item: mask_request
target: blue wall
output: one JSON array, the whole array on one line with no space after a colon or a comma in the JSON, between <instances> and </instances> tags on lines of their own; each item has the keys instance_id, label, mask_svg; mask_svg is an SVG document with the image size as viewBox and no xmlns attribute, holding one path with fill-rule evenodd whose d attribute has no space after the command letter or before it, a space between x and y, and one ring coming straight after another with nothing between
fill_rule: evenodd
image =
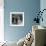
<instances>
[{"instance_id":1,"label":"blue wall","mask_svg":"<svg viewBox=\"0 0 46 46\"><path fill-rule=\"evenodd\" d=\"M35 24L31 21L33 21L34 17L36 17L36 16L35 12L38 11L39 11L40 7L40 0L4 0L4 32L5 38L4 36L5 40L12 41L17 41L21 38L25 36L32 28L32 24ZM24 12L24 26L22 27L14 27L10 26L10 12L14 12L12 11Z\"/></svg>"}]
</instances>

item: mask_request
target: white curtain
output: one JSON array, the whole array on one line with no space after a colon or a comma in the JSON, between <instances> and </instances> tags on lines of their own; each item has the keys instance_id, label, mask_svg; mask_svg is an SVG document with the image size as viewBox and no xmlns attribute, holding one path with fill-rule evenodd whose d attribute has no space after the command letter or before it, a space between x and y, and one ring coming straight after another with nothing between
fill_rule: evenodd
<instances>
[{"instance_id":1,"label":"white curtain","mask_svg":"<svg viewBox=\"0 0 46 46\"><path fill-rule=\"evenodd\" d=\"M4 40L4 0L0 0L0 42L3 42Z\"/></svg>"}]
</instances>

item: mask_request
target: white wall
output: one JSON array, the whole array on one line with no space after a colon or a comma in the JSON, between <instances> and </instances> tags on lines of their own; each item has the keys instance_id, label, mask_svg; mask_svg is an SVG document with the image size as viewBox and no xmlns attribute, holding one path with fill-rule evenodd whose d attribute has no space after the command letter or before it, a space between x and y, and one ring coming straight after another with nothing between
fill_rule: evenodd
<instances>
[{"instance_id":1,"label":"white wall","mask_svg":"<svg viewBox=\"0 0 46 46\"><path fill-rule=\"evenodd\" d=\"M40 10L43 11L41 10L46 9L46 0L40 0ZM40 23L41 25L46 26L46 11L44 11L42 16L43 18L43 23L41 20Z\"/></svg>"},{"instance_id":2,"label":"white wall","mask_svg":"<svg viewBox=\"0 0 46 46\"><path fill-rule=\"evenodd\" d=\"M45 8L46 10L46 0L40 0L40 8L43 9Z\"/></svg>"}]
</instances>

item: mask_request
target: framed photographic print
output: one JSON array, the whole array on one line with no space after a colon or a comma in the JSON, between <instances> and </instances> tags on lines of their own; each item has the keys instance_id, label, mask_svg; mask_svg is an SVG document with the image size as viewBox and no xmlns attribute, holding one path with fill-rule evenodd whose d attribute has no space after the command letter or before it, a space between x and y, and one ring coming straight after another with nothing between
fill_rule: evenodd
<instances>
[{"instance_id":1,"label":"framed photographic print","mask_svg":"<svg viewBox=\"0 0 46 46\"><path fill-rule=\"evenodd\" d=\"M24 26L24 12L10 12L10 26Z\"/></svg>"}]
</instances>

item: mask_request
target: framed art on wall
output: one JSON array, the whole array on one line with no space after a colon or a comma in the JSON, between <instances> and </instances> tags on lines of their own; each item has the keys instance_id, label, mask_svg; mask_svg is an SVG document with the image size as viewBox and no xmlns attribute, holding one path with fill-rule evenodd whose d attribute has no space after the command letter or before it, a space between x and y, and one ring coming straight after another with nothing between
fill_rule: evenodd
<instances>
[{"instance_id":1,"label":"framed art on wall","mask_svg":"<svg viewBox=\"0 0 46 46\"><path fill-rule=\"evenodd\" d=\"M10 12L10 26L24 26L24 12Z\"/></svg>"}]
</instances>

